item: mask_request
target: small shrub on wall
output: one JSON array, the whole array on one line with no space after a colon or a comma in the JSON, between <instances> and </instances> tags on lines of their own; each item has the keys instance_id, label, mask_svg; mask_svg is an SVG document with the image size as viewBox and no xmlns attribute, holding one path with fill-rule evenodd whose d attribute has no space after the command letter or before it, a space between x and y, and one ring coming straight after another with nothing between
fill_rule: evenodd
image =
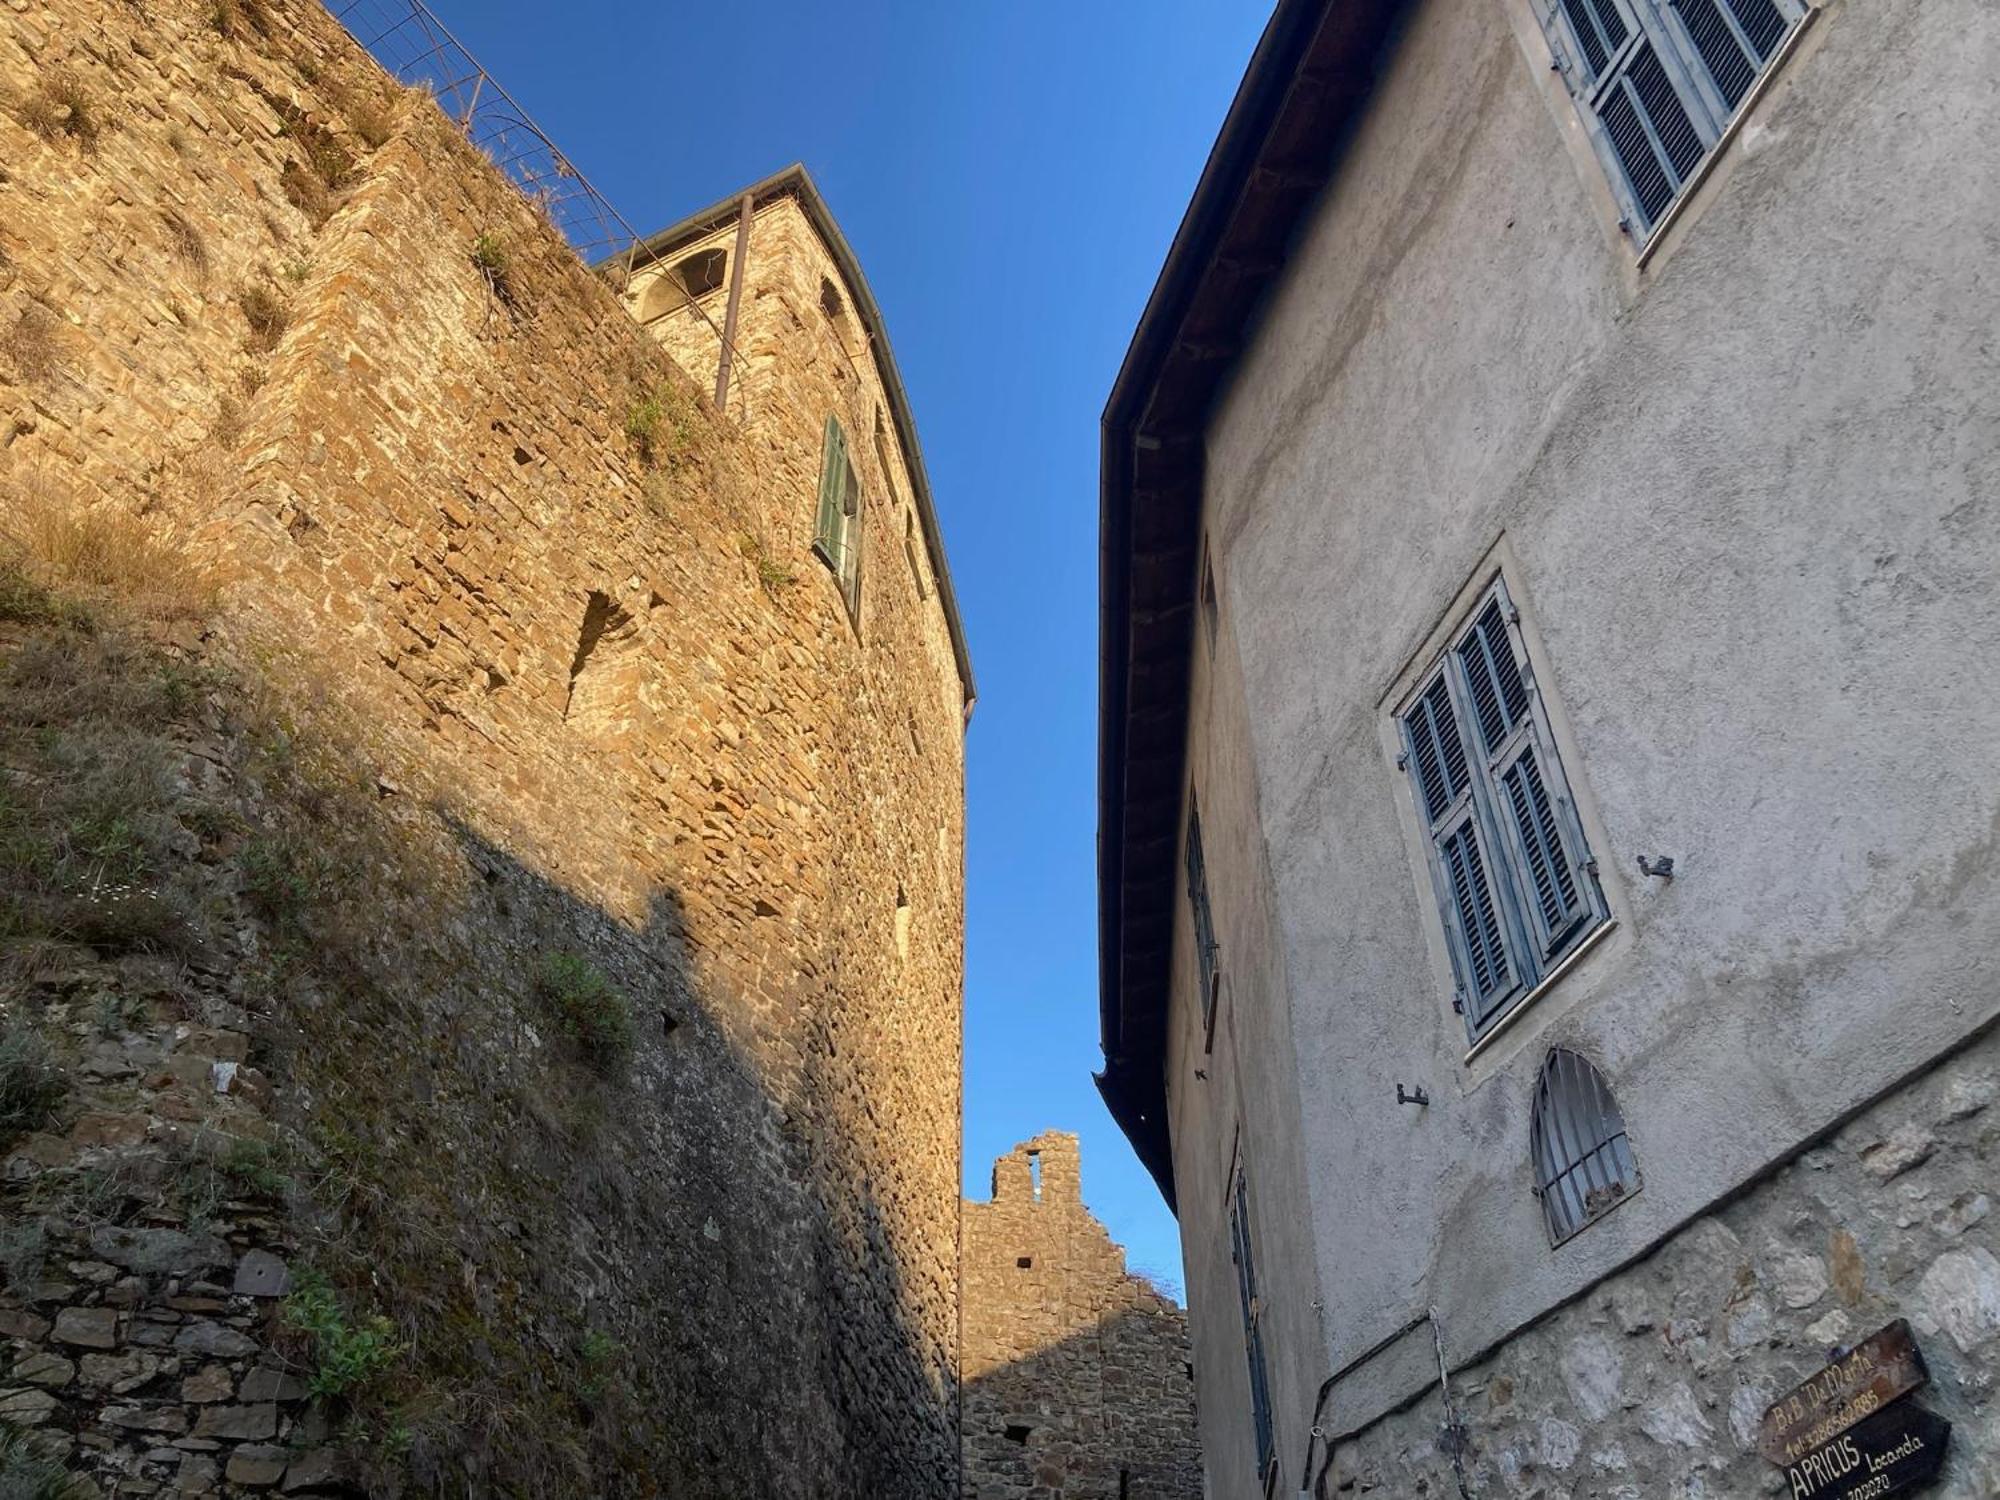
<instances>
[{"instance_id":1,"label":"small shrub on wall","mask_svg":"<svg viewBox=\"0 0 2000 1500\"><path fill-rule=\"evenodd\" d=\"M636 1038L631 1002L600 971L571 953L549 955L543 962L537 984L540 995L549 1004L565 1034L595 1071L609 1075L628 1063Z\"/></svg>"}]
</instances>

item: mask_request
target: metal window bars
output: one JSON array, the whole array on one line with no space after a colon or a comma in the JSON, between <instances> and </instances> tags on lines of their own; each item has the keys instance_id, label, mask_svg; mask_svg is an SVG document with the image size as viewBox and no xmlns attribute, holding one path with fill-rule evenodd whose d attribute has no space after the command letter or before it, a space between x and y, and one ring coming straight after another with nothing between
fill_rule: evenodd
<instances>
[{"instance_id":1,"label":"metal window bars","mask_svg":"<svg viewBox=\"0 0 2000 1500\"><path fill-rule=\"evenodd\" d=\"M1640 1180L1623 1117L1599 1071L1580 1055L1565 1048L1553 1048L1544 1062L1537 1085L1531 1124L1531 1149L1536 1185L1551 1245L1559 1245L1640 1190Z\"/></svg>"}]
</instances>

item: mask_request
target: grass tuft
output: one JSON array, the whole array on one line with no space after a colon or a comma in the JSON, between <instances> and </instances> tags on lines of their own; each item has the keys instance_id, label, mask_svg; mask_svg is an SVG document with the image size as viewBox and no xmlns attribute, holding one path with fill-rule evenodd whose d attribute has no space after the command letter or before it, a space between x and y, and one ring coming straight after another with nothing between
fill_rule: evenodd
<instances>
[{"instance_id":1,"label":"grass tuft","mask_svg":"<svg viewBox=\"0 0 2000 1500\"><path fill-rule=\"evenodd\" d=\"M58 618L48 587L112 596L130 614L157 621L203 619L216 612L219 588L213 577L176 544L172 536L157 533L146 520L107 505L75 506L38 480L0 495L0 539L15 556L0 573L0 614L12 607L40 620Z\"/></svg>"},{"instance_id":2,"label":"grass tuft","mask_svg":"<svg viewBox=\"0 0 2000 1500\"><path fill-rule=\"evenodd\" d=\"M239 40L254 34L265 34L269 28L269 18L266 0L215 0L210 12L210 23L218 33L228 39Z\"/></svg>"},{"instance_id":3,"label":"grass tuft","mask_svg":"<svg viewBox=\"0 0 2000 1500\"><path fill-rule=\"evenodd\" d=\"M247 346L254 352L268 353L276 348L290 324L290 310L286 301L268 286L252 285L239 292L238 301L250 331Z\"/></svg>"},{"instance_id":4,"label":"grass tuft","mask_svg":"<svg viewBox=\"0 0 2000 1500\"><path fill-rule=\"evenodd\" d=\"M344 114L351 129L372 150L379 150L393 135L394 117L389 107L378 99L367 95L358 95L348 99L344 105Z\"/></svg>"},{"instance_id":5,"label":"grass tuft","mask_svg":"<svg viewBox=\"0 0 2000 1500\"><path fill-rule=\"evenodd\" d=\"M280 186L287 200L300 210L316 230L324 225L332 213L330 190L320 177L296 159L288 159L281 173Z\"/></svg>"},{"instance_id":6,"label":"grass tuft","mask_svg":"<svg viewBox=\"0 0 2000 1500\"><path fill-rule=\"evenodd\" d=\"M537 990L553 1011L563 1031L594 1070L607 1075L617 1072L629 1059L635 1046L635 1026L631 1001L596 968L572 953L548 954L537 977Z\"/></svg>"},{"instance_id":7,"label":"grass tuft","mask_svg":"<svg viewBox=\"0 0 2000 1500\"><path fill-rule=\"evenodd\" d=\"M18 116L22 124L44 138L53 141L66 137L74 139L87 150L96 147L102 128L102 122L93 98L79 73L71 68L58 68L42 81L38 89L20 104Z\"/></svg>"},{"instance_id":8,"label":"grass tuft","mask_svg":"<svg viewBox=\"0 0 2000 1500\"><path fill-rule=\"evenodd\" d=\"M41 303L30 301L23 309L15 325L4 341L4 351L20 379L29 384L43 385L55 378L68 363L62 335L62 320L54 311Z\"/></svg>"},{"instance_id":9,"label":"grass tuft","mask_svg":"<svg viewBox=\"0 0 2000 1500\"><path fill-rule=\"evenodd\" d=\"M751 561L755 569L760 586L773 595L795 582L796 576L792 570L773 559L762 540L751 532L739 533L738 548L742 555Z\"/></svg>"},{"instance_id":10,"label":"grass tuft","mask_svg":"<svg viewBox=\"0 0 2000 1500\"><path fill-rule=\"evenodd\" d=\"M50 1121L67 1096L68 1082L47 1039L36 1028L17 1020L0 1033L0 1142L41 1128Z\"/></svg>"},{"instance_id":11,"label":"grass tuft","mask_svg":"<svg viewBox=\"0 0 2000 1500\"><path fill-rule=\"evenodd\" d=\"M515 297L510 275L511 259L502 240L494 233L487 231L479 234L473 244L470 254L471 261L495 297L502 302L511 306Z\"/></svg>"},{"instance_id":12,"label":"grass tuft","mask_svg":"<svg viewBox=\"0 0 2000 1500\"><path fill-rule=\"evenodd\" d=\"M60 1461L46 1452L31 1434L6 1422L0 1422L0 1495L7 1500L84 1500L99 1493L97 1487L82 1477L69 1472Z\"/></svg>"},{"instance_id":13,"label":"grass tuft","mask_svg":"<svg viewBox=\"0 0 2000 1500\"><path fill-rule=\"evenodd\" d=\"M164 216L170 244L176 256L193 269L199 278L205 278L209 269L209 256L204 237L196 226L177 210L168 210Z\"/></svg>"}]
</instances>

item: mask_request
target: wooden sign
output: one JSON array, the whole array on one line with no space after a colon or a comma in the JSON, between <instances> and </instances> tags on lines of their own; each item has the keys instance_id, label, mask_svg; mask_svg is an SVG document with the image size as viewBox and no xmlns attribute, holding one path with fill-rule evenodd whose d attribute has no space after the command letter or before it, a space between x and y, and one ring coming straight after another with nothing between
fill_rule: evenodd
<instances>
[{"instance_id":1,"label":"wooden sign","mask_svg":"<svg viewBox=\"0 0 2000 1500\"><path fill-rule=\"evenodd\" d=\"M1787 1467L1791 1500L1883 1500L1935 1478L1942 1465L1951 1428L1950 1422L1905 1400L1862 1420L1830 1442Z\"/></svg>"},{"instance_id":2,"label":"wooden sign","mask_svg":"<svg viewBox=\"0 0 2000 1500\"><path fill-rule=\"evenodd\" d=\"M1898 1319L1874 1334L1769 1407L1760 1423L1759 1452L1773 1464L1788 1465L1798 1462L1864 1418L1924 1385L1929 1377L1907 1320Z\"/></svg>"}]
</instances>

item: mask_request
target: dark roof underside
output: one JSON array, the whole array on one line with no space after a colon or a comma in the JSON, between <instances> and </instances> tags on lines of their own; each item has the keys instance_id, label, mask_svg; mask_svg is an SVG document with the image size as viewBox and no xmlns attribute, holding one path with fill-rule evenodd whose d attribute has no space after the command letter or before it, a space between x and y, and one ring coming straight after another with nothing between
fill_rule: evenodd
<instances>
[{"instance_id":1,"label":"dark roof underside","mask_svg":"<svg viewBox=\"0 0 2000 1500\"><path fill-rule=\"evenodd\" d=\"M1196 567L1201 534L1203 435L1214 399L1253 328L1267 289L1284 262L1300 219L1333 173L1403 5L1400 0L1279 0L1229 111L1108 401L1102 421L1101 487L1099 855L1102 1095L1172 1207L1175 1197L1165 1098L1165 1036Z\"/></svg>"},{"instance_id":2,"label":"dark roof underside","mask_svg":"<svg viewBox=\"0 0 2000 1500\"><path fill-rule=\"evenodd\" d=\"M633 251L634 265L649 265L735 221L746 193L756 209L785 196L795 197L832 255L869 338L912 481L927 548L968 709L976 695L971 664L914 418L878 305L857 259L804 165L797 163L648 237Z\"/></svg>"}]
</instances>

